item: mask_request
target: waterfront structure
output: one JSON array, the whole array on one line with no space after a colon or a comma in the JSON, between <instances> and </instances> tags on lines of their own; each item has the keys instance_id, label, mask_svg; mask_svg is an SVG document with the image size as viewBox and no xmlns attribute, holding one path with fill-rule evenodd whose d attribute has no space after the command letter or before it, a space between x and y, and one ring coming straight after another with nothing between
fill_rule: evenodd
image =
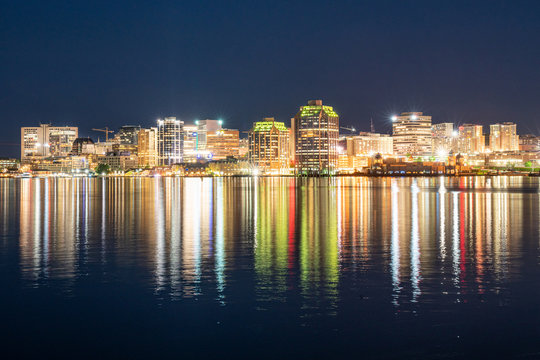
<instances>
[{"instance_id":1,"label":"waterfront structure","mask_svg":"<svg viewBox=\"0 0 540 360\"><path fill-rule=\"evenodd\" d=\"M52 126L51 124L40 124L40 127L21 127L21 161L25 162L36 158L40 158L52 156L66 156L71 152L73 142L78 136L78 128L65 126L61 127Z\"/></svg>"},{"instance_id":2,"label":"waterfront structure","mask_svg":"<svg viewBox=\"0 0 540 360\"><path fill-rule=\"evenodd\" d=\"M424 115L422 112L403 112L401 115L392 117L393 125L393 140L394 154L410 156L428 156L432 154L431 133L431 116Z\"/></svg>"},{"instance_id":3,"label":"waterfront structure","mask_svg":"<svg viewBox=\"0 0 540 360\"><path fill-rule=\"evenodd\" d=\"M152 127L147 129L142 127L138 133L138 165L142 167L153 167L157 166L158 152L158 142L157 127Z\"/></svg>"},{"instance_id":4,"label":"waterfront structure","mask_svg":"<svg viewBox=\"0 0 540 360\"><path fill-rule=\"evenodd\" d=\"M205 151L210 159L217 160L222 160L231 157L238 157L239 151L239 131L235 129L225 129L221 129L216 131L210 131L206 132L205 139L206 137Z\"/></svg>"},{"instance_id":5,"label":"waterfront structure","mask_svg":"<svg viewBox=\"0 0 540 360\"><path fill-rule=\"evenodd\" d=\"M321 100L309 100L307 106L301 106L299 111L294 118L292 122L293 135L295 143L295 169L297 173L302 174L314 173L319 174L332 174L337 170L338 162L339 116L331 106L324 106Z\"/></svg>"},{"instance_id":6,"label":"waterfront structure","mask_svg":"<svg viewBox=\"0 0 540 360\"><path fill-rule=\"evenodd\" d=\"M517 134L517 128L515 123L509 122L505 122L501 124L499 123L490 125L490 135L489 140L490 150L493 152L519 151L519 138Z\"/></svg>"},{"instance_id":7,"label":"waterfront structure","mask_svg":"<svg viewBox=\"0 0 540 360\"><path fill-rule=\"evenodd\" d=\"M128 152L122 153L118 153L112 152L105 155L101 155L97 157L97 163L101 164L105 164L109 166L111 170L116 171L123 171L138 168L138 159L137 155L131 154Z\"/></svg>"},{"instance_id":8,"label":"waterfront structure","mask_svg":"<svg viewBox=\"0 0 540 360\"><path fill-rule=\"evenodd\" d=\"M475 124L464 124L458 127L457 152L469 155L483 153L485 152L485 137L483 133L483 126Z\"/></svg>"},{"instance_id":9,"label":"waterfront structure","mask_svg":"<svg viewBox=\"0 0 540 360\"><path fill-rule=\"evenodd\" d=\"M95 149L93 140L91 138L85 137L87 138L78 138L74 140L71 153L73 155L89 154L93 154L95 153Z\"/></svg>"},{"instance_id":10,"label":"waterfront structure","mask_svg":"<svg viewBox=\"0 0 540 360\"><path fill-rule=\"evenodd\" d=\"M167 117L164 119L159 119L157 122L158 146L158 165L162 166L166 166L182 162L183 154L183 122L175 117Z\"/></svg>"},{"instance_id":11,"label":"waterfront structure","mask_svg":"<svg viewBox=\"0 0 540 360\"><path fill-rule=\"evenodd\" d=\"M263 173L273 173L280 174L288 173L289 165L289 130L283 122L276 122L274 118L265 118L261 121L255 122L252 128L249 132L248 138L249 144L249 161Z\"/></svg>"},{"instance_id":12,"label":"waterfront structure","mask_svg":"<svg viewBox=\"0 0 540 360\"><path fill-rule=\"evenodd\" d=\"M455 150L456 144L457 132L454 131L454 123L439 123L437 124L433 124L431 129L432 135L432 151L433 155L441 156L443 157L447 156L449 152Z\"/></svg>"},{"instance_id":13,"label":"waterfront structure","mask_svg":"<svg viewBox=\"0 0 540 360\"><path fill-rule=\"evenodd\" d=\"M90 162L86 156L72 155L73 156L59 157L52 157L40 160L38 163L33 164L32 169L38 172L62 173L66 174L81 173L88 172L90 169Z\"/></svg>"},{"instance_id":14,"label":"waterfront structure","mask_svg":"<svg viewBox=\"0 0 540 360\"><path fill-rule=\"evenodd\" d=\"M0 173L5 173L11 171L15 171L19 169L20 165L20 163L18 159L5 157L0 157Z\"/></svg>"},{"instance_id":15,"label":"waterfront structure","mask_svg":"<svg viewBox=\"0 0 540 360\"><path fill-rule=\"evenodd\" d=\"M531 152L535 152L540 151L540 136L538 136L531 134L527 134L525 135L520 135L519 138L519 149L520 151Z\"/></svg>"}]
</instances>

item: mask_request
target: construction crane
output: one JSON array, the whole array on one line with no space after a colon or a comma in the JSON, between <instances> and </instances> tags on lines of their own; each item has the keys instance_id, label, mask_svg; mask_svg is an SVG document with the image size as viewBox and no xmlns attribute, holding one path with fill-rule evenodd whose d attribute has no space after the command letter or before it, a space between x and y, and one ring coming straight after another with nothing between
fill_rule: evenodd
<instances>
[{"instance_id":1,"label":"construction crane","mask_svg":"<svg viewBox=\"0 0 540 360\"><path fill-rule=\"evenodd\" d=\"M105 132L106 136L106 142L108 142L108 137L109 133L114 133L114 131L108 129L110 128L106 127L102 129L98 129L94 128L92 130L94 131Z\"/></svg>"},{"instance_id":2,"label":"construction crane","mask_svg":"<svg viewBox=\"0 0 540 360\"><path fill-rule=\"evenodd\" d=\"M351 132L352 133L353 133L357 130L353 127L350 127L340 126L340 129L347 130Z\"/></svg>"}]
</instances>

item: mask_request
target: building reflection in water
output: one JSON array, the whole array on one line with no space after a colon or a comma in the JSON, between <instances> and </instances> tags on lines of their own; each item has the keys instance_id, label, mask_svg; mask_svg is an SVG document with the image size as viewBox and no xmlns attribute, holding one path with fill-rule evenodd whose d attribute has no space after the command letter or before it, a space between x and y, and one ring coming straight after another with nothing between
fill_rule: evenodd
<instances>
[{"instance_id":1,"label":"building reflection in water","mask_svg":"<svg viewBox=\"0 0 540 360\"><path fill-rule=\"evenodd\" d=\"M244 296L254 296L262 309L274 302L291 303L312 311L338 312L339 297L355 289L367 293L374 286L388 290L389 302L397 306L430 300L435 295L446 294L449 301L465 301L470 294L482 294L493 289L495 283L507 281L518 272L524 231L538 231L539 190L537 180L524 178L460 178L206 178L8 179L0 179L2 250L15 245L8 239L16 233L21 275L27 286L38 286L52 280L61 281L68 291L75 280L87 276L105 279L113 274L153 290L156 295L173 299L208 297L225 306L240 287ZM230 279L250 271L253 280L232 286Z\"/></svg>"}]
</instances>

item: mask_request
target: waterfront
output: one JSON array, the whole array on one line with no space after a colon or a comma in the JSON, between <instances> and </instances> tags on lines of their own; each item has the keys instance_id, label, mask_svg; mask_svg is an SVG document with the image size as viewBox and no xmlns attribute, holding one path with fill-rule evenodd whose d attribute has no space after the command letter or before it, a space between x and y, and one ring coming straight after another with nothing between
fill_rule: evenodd
<instances>
[{"instance_id":1,"label":"waterfront","mask_svg":"<svg viewBox=\"0 0 540 360\"><path fill-rule=\"evenodd\" d=\"M6 348L24 355L112 354L124 357L170 355L225 356L234 351L240 355L266 357L282 354L298 357L337 356L354 353L359 357L416 358L510 355L536 359L540 355L539 332L540 270L540 198L539 179L526 177L350 178L110 178L66 178L0 179L0 274L2 281L2 338Z\"/></svg>"}]
</instances>

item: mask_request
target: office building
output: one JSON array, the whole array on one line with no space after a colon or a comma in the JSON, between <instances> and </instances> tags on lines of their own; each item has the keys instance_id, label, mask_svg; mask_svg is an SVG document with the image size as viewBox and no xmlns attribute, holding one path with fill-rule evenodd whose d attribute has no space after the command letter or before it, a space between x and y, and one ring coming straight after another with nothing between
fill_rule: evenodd
<instances>
[{"instance_id":1,"label":"office building","mask_svg":"<svg viewBox=\"0 0 540 360\"><path fill-rule=\"evenodd\" d=\"M519 149L520 151L531 152L535 152L540 151L540 136L538 136L531 134L525 134L527 135L523 135L519 136Z\"/></svg>"},{"instance_id":2,"label":"office building","mask_svg":"<svg viewBox=\"0 0 540 360\"><path fill-rule=\"evenodd\" d=\"M183 121L176 119L176 117L167 117L164 119L157 120L158 160L158 165L163 166L167 166L183 162Z\"/></svg>"},{"instance_id":3,"label":"office building","mask_svg":"<svg viewBox=\"0 0 540 360\"><path fill-rule=\"evenodd\" d=\"M297 173L307 173L332 174L337 170L338 159L339 116L331 106L324 106L321 100L310 100L307 106L301 106L299 111L296 115L293 120L292 126L295 143L295 169Z\"/></svg>"},{"instance_id":4,"label":"office building","mask_svg":"<svg viewBox=\"0 0 540 360\"><path fill-rule=\"evenodd\" d=\"M183 133L184 135L184 139L183 150L184 148L183 161L186 162L193 162L197 160L197 156L199 148L198 139L199 139L198 134L198 125L189 125L185 124Z\"/></svg>"},{"instance_id":5,"label":"office building","mask_svg":"<svg viewBox=\"0 0 540 360\"><path fill-rule=\"evenodd\" d=\"M509 122L505 122L501 124L494 124L490 125L490 135L489 140L490 150L493 152L519 151L519 138L517 134L517 128L515 123Z\"/></svg>"},{"instance_id":6,"label":"office building","mask_svg":"<svg viewBox=\"0 0 540 360\"><path fill-rule=\"evenodd\" d=\"M215 132L221 130L223 122L220 120L215 120L208 119L204 120L198 120L195 122L197 126L197 132L198 150L206 150L207 142L207 134Z\"/></svg>"},{"instance_id":7,"label":"office building","mask_svg":"<svg viewBox=\"0 0 540 360\"><path fill-rule=\"evenodd\" d=\"M158 165L158 141L157 128L155 127L148 128L150 129L142 128L138 133L138 165L141 167L154 167Z\"/></svg>"},{"instance_id":8,"label":"office building","mask_svg":"<svg viewBox=\"0 0 540 360\"><path fill-rule=\"evenodd\" d=\"M433 155L447 154L456 149L457 145L457 133L454 129L454 123L439 123L437 124L433 124L431 129L432 135L432 149Z\"/></svg>"},{"instance_id":9,"label":"office building","mask_svg":"<svg viewBox=\"0 0 540 360\"><path fill-rule=\"evenodd\" d=\"M283 122L276 122L274 118L265 118L261 121L255 122L252 129L249 132L248 138L249 146L249 161L263 173L287 173L289 168L289 130Z\"/></svg>"},{"instance_id":10,"label":"office building","mask_svg":"<svg viewBox=\"0 0 540 360\"><path fill-rule=\"evenodd\" d=\"M74 155L90 154L94 154L95 153L95 149L93 140L90 138L76 138L73 143L71 154Z\"/></svg>"},{"instance_id":11,"label":"office building","mask_svg":"<svg viewBox=\"0 0 540 360\"><path fill-rule=\"evenodd\" d=\"M402 115L392 117L393 125L393 142L394 154L398 155L413 156L429 156L432 154L431 131L431 116L424 115L422 112L405 112L400 114Z\"/></svg>"},{"instance_id":12,"label":"office building","mask_svg":"<svg viewBox=\"0 0 540 360\"><path fill-rule=\"evenodd\" d=\"M32 159L53 156L57 157L70 155L74 141L78 136L78 127L56 127L49 124L42 124L38 127L21 127L21 161L28 161Z\"/></svg>"},{"instance_id":13,"label":"office building","mask_svg":"<svg viewBox=\"0 0 540 360\"><path fill-rule=\"evenodd\" d=\"M239 153L239 131L234 129L225 129L221 129L216 131L207 131L205 135L205 150L209 159L218 160L223 160L229 157L238 157Z\"/></svg>"},{"instance_id":14,"label":"office building","mask_svg":"<svg viewBox=\"0 0 540 360\"><path fill-rule=\"evenodd\" d=\"M457 148L455 152L470 155L484 153L485 151L485 137L483 133L483 126L474 124L464 124L458 127L458 131Z\"/></svg>"},{"instance_id":15,"label":"office building","mask_svg":"<svg viewBox=\"0 0 540 360\"><path fill-rule=\"evenodd\" d=\"M359 135L346 137L346 144L343 146L346 150L348 156L364 156L366 155L371 156L378 153L384 155L393 155L393 138L387 134L364 132L360 132Z\"/></svg>"}]
</instances>

